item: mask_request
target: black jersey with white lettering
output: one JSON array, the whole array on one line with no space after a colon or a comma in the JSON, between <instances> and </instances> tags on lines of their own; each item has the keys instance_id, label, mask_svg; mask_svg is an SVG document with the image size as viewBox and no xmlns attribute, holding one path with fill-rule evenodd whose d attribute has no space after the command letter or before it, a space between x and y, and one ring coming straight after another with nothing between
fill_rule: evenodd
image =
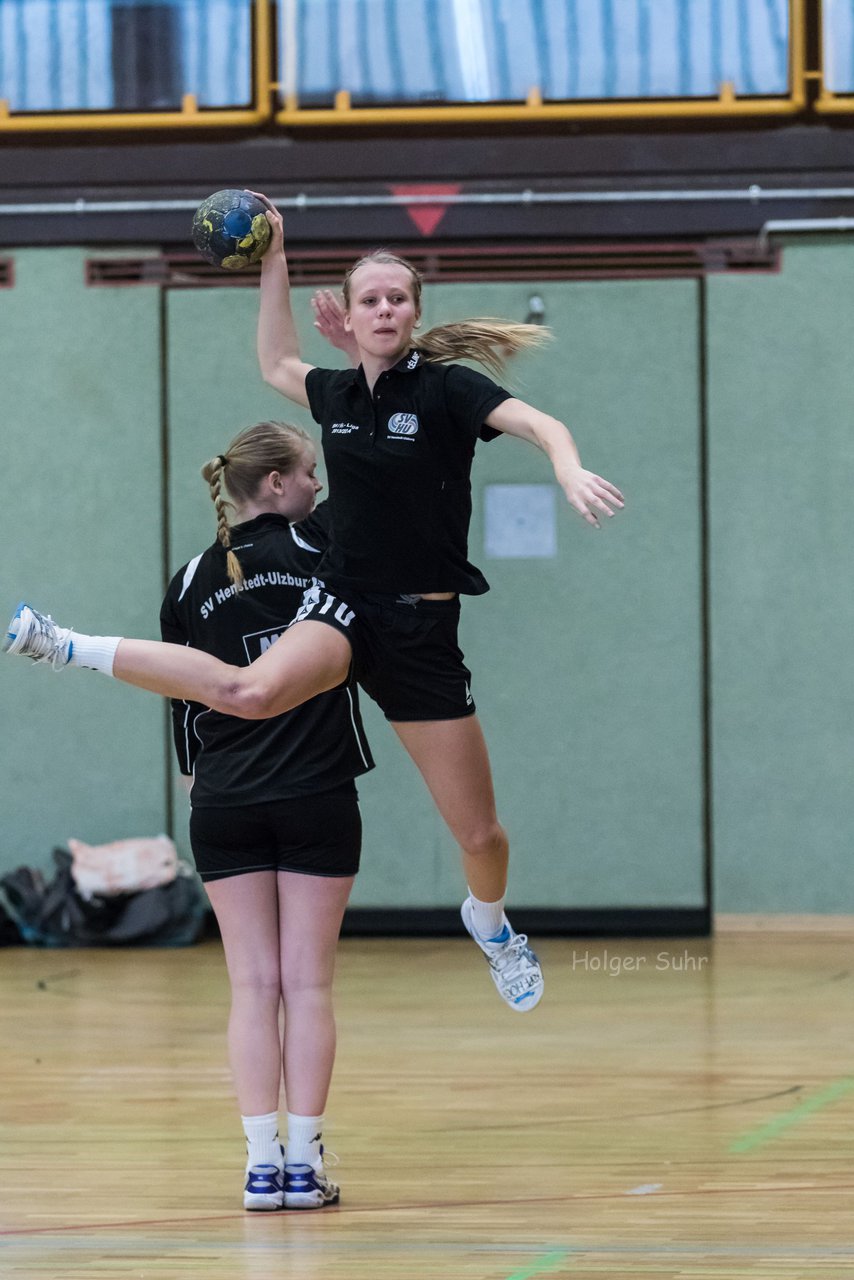
<instances>
[{"instance_id":1,"label":"black jersey with white lettering","mask_svg":"<svg viewBox=\"0 0 854 1280\"><path fill-rule=\"evenodd\" d=\"M263 720L246 720L222 714L197 703L172 700L174 740L182 773L194 775L191 796L193 807L229 807L285 799L332 790L374 767L360 717L356 684L351 674L346 682L279 716ZM247 666L279 638L298 610L306 587L311 584L328 537L328 505L324 503L305 521L292 528L285 518L267 513L234 528L231 541L244 573L244 588L238 592L228 581L225 550L218 541L175 574L161 608L162 639L204 650L233 665Z\"/></svg>"},{"instance_id":2,"label":"black jersey with white lettering","mask_svg":"<svg viewBox=\"0 0 854 1280\"><path fill-rule=\"evenodd\" d=\"M378 378L371 394L362 368L345 370L310 369L305 384L312 414L322 429L322 442L331 495L332 539L319 571L326 582L346 598L346 590L421 593L451 591L478 595L489 589L482 572L468 560L468 534L472 508L470 476L476 442L491 440L500 433L484 425L484 419L511 394L484 375L461 365L427 362L414 349Z\"/></svg>"}]
</instances>

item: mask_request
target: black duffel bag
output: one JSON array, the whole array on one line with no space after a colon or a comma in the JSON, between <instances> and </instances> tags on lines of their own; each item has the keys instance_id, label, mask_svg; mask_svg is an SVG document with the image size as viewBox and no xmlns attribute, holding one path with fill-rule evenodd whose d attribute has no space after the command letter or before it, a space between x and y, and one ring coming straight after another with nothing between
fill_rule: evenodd
<instances>
[{"instance_id":1,"label":"black duffel bag","mask_svg":"<svg viewBox=\"0 0 854 1280\"><path fill-rule=\"evenodd\" d=\"M72 856L65 849L57 848L52 853L57 872L49 882L39 870L23 866L0 878L0 903L19 931L18 941L48 947L147 946L186 946L198 941L204 930L207 911L207 900L190 867L181 862L178 875L169 883L133 892L84 899L78 891L71 872Z\"/></svg>"}]
</instances>

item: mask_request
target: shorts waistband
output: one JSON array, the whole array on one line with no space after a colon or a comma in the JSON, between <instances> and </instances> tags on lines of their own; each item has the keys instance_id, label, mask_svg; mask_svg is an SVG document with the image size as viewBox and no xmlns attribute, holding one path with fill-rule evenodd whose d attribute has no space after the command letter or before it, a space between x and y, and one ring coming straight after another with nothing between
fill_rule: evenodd
<instances>
[{"instance_id":1,"label":"shorts waistband","mask_svg":"<svg viewBox=\"0 0 854 1280\"><path fill-rule=\"evenodd\" d=\"M448 612L459 608L460 604L459 594L447 600L426 599L418 593L395 593L359 592L360 598L370 605L407 611L414 611L425 615Z\"/></svg>"}]
</instances>

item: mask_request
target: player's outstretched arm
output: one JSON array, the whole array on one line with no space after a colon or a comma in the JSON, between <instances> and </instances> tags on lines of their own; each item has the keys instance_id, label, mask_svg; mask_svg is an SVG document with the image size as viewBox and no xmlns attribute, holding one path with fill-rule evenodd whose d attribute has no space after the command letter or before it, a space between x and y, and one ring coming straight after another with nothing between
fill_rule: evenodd
<instances>
[{"instance_id":1,"label":"player's outstretched arm","mask_svg":"<svg viewBox=\"0 0 854 1280\"><path fill-rule=\"evenodd\" d=\"M617 509L624 508L624 496L613 484L583 467L574 441L569 431L561 422L520 400L514 398L505 401L490 412L485 421L488 426L536 445L549 457L557 480L571 505L592 527L599 528L599 515L612 517Z\"/></svg>"},{"instance_id":2,"label":"player's outstretched arm","mask_svg":"<svg viewBox=\"0 0 854 1280\"><path fill-rule=\"evenodd\" d=\"M264 380L289 399L304 407L309 407L304 380L312 366L302 361L296 327L291 306L288 268L284 248L282 217L269 199L261 193L252 192L267 206L267 217L271 227L271 242L261 261L260 304L257 337L257 348L260 368Z\"/></svg>"}]
</instances>

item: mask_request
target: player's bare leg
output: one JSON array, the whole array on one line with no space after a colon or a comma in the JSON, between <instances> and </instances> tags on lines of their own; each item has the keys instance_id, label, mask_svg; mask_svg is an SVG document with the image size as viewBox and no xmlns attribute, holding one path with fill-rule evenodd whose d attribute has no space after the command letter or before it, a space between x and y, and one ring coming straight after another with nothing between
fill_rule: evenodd
<instances>
[{"instance_id":1,"label":"player's bare leg","mask_svg":"<svg viewBox=\"0 0 854 1280\"><path fill-rule=\"evenodd\" d=\"M200 650L162 642L114 637L95 637L60 626L49 617L22 603L8 626L3 651L28 657L59 670L74 665L99 670L129 684L168 697L198 702L226 714L248 719L262 719L277 715L341 683L347 677L352 655L349 641L339 632L323 623L308 620L295 623L259 658L248 667L231 666Z\"/></svg>"},{"instance_id":2,"label":"player's bare leg","mask_svg":"<svg viewBox=\"0 0 854 1280\"><path fill-rule=\"evenodd\" d=\"M476 715L453 720L422 722L393 722L394 728L421 773L444 820L460 846L470 896L462 906L463 924L487 957L494 982L505 1001L516 1011L526 1011L538 1004L543 992L542 973L536 956L527 945L526 935L515 933L504 912L509 851L507 837L498 820L487 747Z\"/></svg>"}]
</instances>

